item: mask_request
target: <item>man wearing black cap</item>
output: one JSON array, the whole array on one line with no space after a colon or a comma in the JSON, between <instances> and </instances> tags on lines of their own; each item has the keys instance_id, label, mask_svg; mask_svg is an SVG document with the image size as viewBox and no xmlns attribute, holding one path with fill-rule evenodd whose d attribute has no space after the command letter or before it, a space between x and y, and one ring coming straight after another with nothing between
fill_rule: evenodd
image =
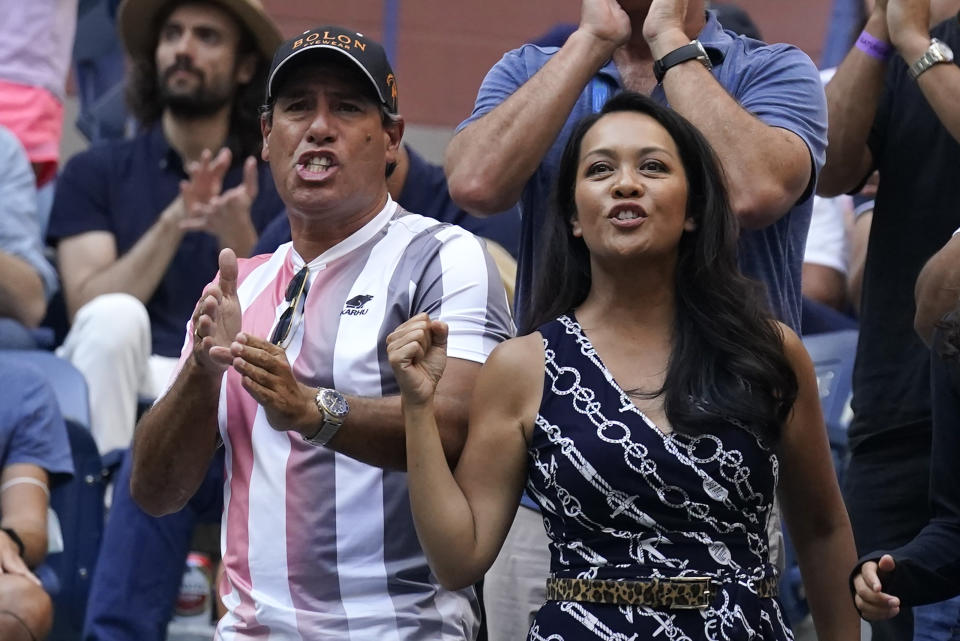
<instances>
[{"instance_id":1,"label":"man wearing black cap","mask_svg":"<svg viewBox=\"0 0 960 641\"><path fill-rule=\"evenodd\" d=\"M178 375L171 387L139 424L134 445L131 493L144 510L156 515L177 511L200 484L221 442L226 462L223 528L225 578L220 589L228 612L218 625L221 638L319 639L324 638L469 639L478 631L477 602L471 590L452 592L442 589L431 575L413 528L405 482L405 438L396 383L385 357L385 337L400 323L421 312L449 323L448 362L436 401L444 450L455 461L465 436L467 399L479 367L494 346L512 331L505 295L492 262L477 239L465 231L404 211L389 196L386 179L397 157L404 122L397 113L397 83L381 46L364 35L336 27L319 27L280 45L271 70L262 120L263 153L288 212L293 240L272 254L239 261L229 248L221 252L219 277L207 287L190 321Z\"/></svg>"}]
</instances>

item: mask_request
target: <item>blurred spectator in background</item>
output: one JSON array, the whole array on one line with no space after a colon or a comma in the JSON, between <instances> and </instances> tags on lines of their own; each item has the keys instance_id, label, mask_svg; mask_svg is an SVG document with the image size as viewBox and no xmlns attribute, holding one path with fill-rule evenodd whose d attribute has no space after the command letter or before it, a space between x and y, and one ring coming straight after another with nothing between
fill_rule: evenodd
<instances>
[{"instance_id":1,"label":"blurred spectator in background","mask_svg":"<svg viewBox=\"0 0 960 641\"><path fill-rule=\"evenodd\" d=\"M59 411L56 398L40 371L4 356L0 350L0 639L7 641L36 641L45 637L52 624L52 603L32 570L44 560L48 549L47 524L50 485L74 473L66 428Z\"/></svg>"},{"instance_id":2,"label":"blurred spectator in background","mask_svg":"<svg viewBox=\"0 0 960 641\"><path fill-rule=\"evenodd\" d=\"M852 199L848 196L840 196L833 198L817 197L814 204L804 257L803 269L802 290L805 297L839 312L843 312L847 306L847 274L849 258L849 244L847 226L852 219L853 209Z\"/></svg>"},{"instance_id":3,"label":"blurred spectator in background","mask_svg":"<svg viewBox=\"0 0 960 641\"><path fill-rule=\"evenodd\" d=\"M801 263L812 203L812 194L826 141L826 107L816 68L803 51L787 45L769 45L724 31L713 12L706 12L703 0L672 2L661 0L583 0L579 27L559 49L529 45L507 53L485 78L472 115L459 128L447 151L446 166L452 198L467 210L484 216L521 201L522 229L516 301L518 325L525 328L525 309L540 251L537 244L562 149L575 122L600 109L609 97L625 88L646 94L678 111L703 132L718 154L730 185L732 204L742 226L740 253L742 271L764 282L775 316L799 331ZM549 560L543 523L526 498L497 561L484 581L490 640L521 638L542 601Z\"/></svg>"},{"instance_id":4,"label":"blurred spectator in background","mask_svg":"<svg viewBox=\"0 0 960 641\"><path fill-rule=\"evenodd\" d=\"M857 328L857 322L853 315L854 309L850 303L848 274L850 270L850 227L853 223L853 199L845 195L832 198L815 197L802 268L802 335L808 335Z\"/></svg>"},{"instance_id":5,"label":"blurred spectator in background","mask_svg":"<svg viewBox=\"0 0 960 641\"><path fill-rule=\"evenodd\" d=\"M0 80L0 123L13 131L25 148L35 174L37 187L42 191L38 208L42 230L46 230L51 192L49 186L57 171L63 122L63 103L75 32L78 6L77 0L0 0Z\"/></svg>"},{"instance_id":6,"label":"blurred spectator in background","mask_svg":"<svg viewBox=\"0 0 960 641\"><path fill-rule=\"evenodd\" d=\"M30 349L36 347L36 341L30 330L38 325L45 315L47 302L58 286L55 270L44 256L41 226L37 209L37 187L27 156L19 140L6 128L0 125L0 349Z\"/></svg>"},{"instance_id":7,"label":"blurred spectator in background","mask_svg":"<svg viewBox=\"0 0 960 641\"><path fill-rule=\"evenodd\" d=\"M120 5L118 16L121 34L133 66L127 92L131 110L144 129L132 140L96 146L70 160L58 182L49 235L56 244L67 309L73 325L58 353L69 360L86 376L90 390L92 432L102 453L129 445L135 420L138 395L157 396L177 363L184 326L203 287L216 272L218 250L229 246L242 256L250 255L259 231L283 209L266 166L256 160L260 145L257 120L266 68L281 35L256 0L219 0L215 2L127 1Z\"/></svg>"},{"instance_id":8,"label":"blurred spectator in background","mask_svg":"<svg viewBox=\"0 0 960 641\"><path fill-rule=\"evenodd\" d=\"M827 161L819 188L825 196L856 191L877 168L879 180L864 269L860 313L860 336L853 382L853 421L848 432L851 454L846 480L846 501L861 554L896 548L913 538L930 519L928 476L931 446L930 352L914 331L914 286L921 268L960 225L960 143L960 70L947 51L960 47L959 1L955 0L893 0L877 2L860 37L827 86L830 123ZM949 639L960 618L960 601L951 601L915 609L916 627L907 607L891 622L873 623L873 639Z\"/></svg>"}]
</instances>

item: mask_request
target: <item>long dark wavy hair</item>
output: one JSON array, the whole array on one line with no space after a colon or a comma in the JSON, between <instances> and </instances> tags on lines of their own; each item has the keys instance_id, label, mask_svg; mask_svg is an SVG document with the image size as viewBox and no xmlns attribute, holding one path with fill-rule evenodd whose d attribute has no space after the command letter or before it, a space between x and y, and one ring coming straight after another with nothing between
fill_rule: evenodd
<instances>
[{"instance_id":1,"label":"long dark wavy hair","mask_svg":"<svg viewBox=\"0 0 960 641\"><path fill-rule=\"evenodd\" d=\"M238 62L246 55L255 54L257 58L257 68L249 82L238 87L233 100L230 124L230 137L236 142L235 157L241 159L251 155L259 156L262 140L259 125L259 110L263 97L270 62L260 53L253 36L228 10L223 9L238 24L240 35L236 58ZM159 13L152 30L153 38L149 48L150 56L135 55L132 60L125 92L127 104L132 115L142 126L150 126L159 120L165 108L160 93L158 71L153 54L158 44L160 29L175 9L185 4L203 3L205 0L181 0L172 2Z\"/></svg>"},{"instance_id":2,"label":"long dark wavy hair","mask_svg":"<svg viewBox=\"0 0 960 641\"><path fill-rule=\"evenodd\" d=\"M695 127L675 112L638 93L624 92L609 100L600 112L583 118L574 129L561 157L553 207L542 231L543 250L540 256L527 332L583 304L591 287L590 255L584 240L572 234L571 222L577 215L574 196L582 141L587 132L605 115L618 112L637 112L651 117L665 128L677 146L688 183L687 216L696 221L695 231L684 232L679 243L675 282L676 312L672 349L663 388L644 396L663 396L666 415L676 432L691 434L706 433L719 419L748 428L769 444L775 444L797 394L797 379L784 353L780 329L772 320L761 285L741 274L737 261L738 223L730 206L721 167L710 145Z\"/></svg>"}]
</instances>

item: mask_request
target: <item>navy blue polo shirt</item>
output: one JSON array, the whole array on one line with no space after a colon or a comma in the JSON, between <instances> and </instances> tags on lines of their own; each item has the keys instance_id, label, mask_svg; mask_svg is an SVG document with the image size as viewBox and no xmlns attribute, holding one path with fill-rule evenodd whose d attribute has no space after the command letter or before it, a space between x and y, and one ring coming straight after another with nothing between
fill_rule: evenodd
<instances>
[{"instance_id":1,"label":"navy blue polo shirt","mask_svg":"<svg viewBox=\"0 0 960 641\"><path fill-rule=\"evenodd\" d=\"M92 147L69 161L58 178L48 231L49 240L54 244L61 239L92 231L108 231L115 237L118 256L122 256L155 224L163 210L179 195L179 182L187 177L178 153L168 144L159 125L154 125L131 140L110 142ZM218 269L219 243L213 235L203 232L186 233L162 280L146 306L151 321L153 354L179 357L184 338L185 326L205 285L213 279ZM284 208L276 192L268 166L262 162L259 167L259 192L251 211L252 222L258 233ZM242 159L235 151L233 164L225 176L224 189L232 188L242 181Z\"/></svg>"}]
</instances>

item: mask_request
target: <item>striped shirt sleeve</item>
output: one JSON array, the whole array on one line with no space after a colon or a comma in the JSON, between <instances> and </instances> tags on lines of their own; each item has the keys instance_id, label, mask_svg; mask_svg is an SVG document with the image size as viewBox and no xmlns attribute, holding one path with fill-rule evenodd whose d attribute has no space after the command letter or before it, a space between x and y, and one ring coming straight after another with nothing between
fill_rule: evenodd
<instances>
[{"instance_id":1,"label":"striped shirt sleeve","mask_svg":"<svg viewBox=\"0 0 960 641\"><path fill-rule=\"evenodd\" d=\"M482 363L498 343L511 337L515 332L505 290L495 263L487 251L482 240L456 226L443 226L434 235L440 246L427 261L417 283L411 283L416 288L412 301L411 316L426 311L431 318L445 322L449 327L447 356Z\"/></svg>"}]
</instances>

